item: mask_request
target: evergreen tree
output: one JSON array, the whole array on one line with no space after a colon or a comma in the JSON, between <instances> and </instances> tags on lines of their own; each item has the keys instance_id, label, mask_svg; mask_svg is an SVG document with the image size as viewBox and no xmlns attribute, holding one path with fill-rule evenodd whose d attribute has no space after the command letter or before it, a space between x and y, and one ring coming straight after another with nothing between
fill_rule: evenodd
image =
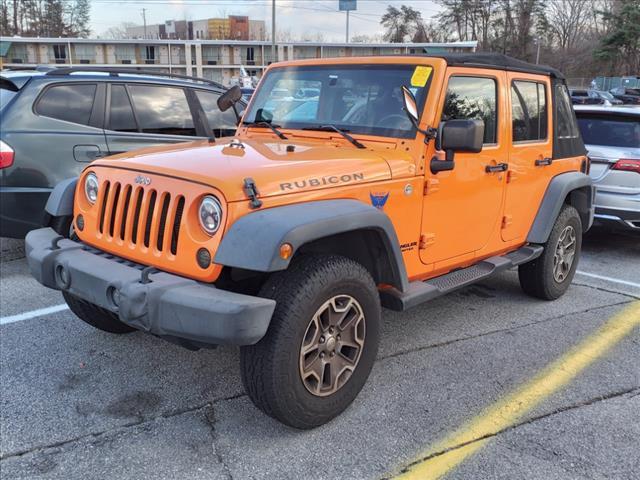
<instances>
[{"instance_id":1,"label":"evergreen tree","mask_svg":"<svg viewBox=\"0 0 640 480\"><path fill-rule=\"evenodd\" d=\"M603 13L604 19L612 25L612 29L601 41L599 47L595 50L594 55L597 59L606 61L615 66L628 75L637 75L640 70L640 0L624 0L618 9Z\"/></svg>"}]
</instances>

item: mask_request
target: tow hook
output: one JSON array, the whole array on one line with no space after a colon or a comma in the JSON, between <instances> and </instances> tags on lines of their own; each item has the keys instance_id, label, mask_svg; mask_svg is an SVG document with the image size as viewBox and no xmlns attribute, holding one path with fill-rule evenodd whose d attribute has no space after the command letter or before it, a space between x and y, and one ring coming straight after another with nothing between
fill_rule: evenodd
<instances>
[{"instance_id":1,"label":"tow hook","mask_svg":"<svg viewBox=\"0 0 640 480\"><path fill-rule=\"evenodd\" d=\"M250 200L250 209L256 209L261 207L263 202L257 198L259 196L259 192L256 185L254 180L252 178L248 177L244 179L244 191L247 196Z\"/></svg>"}]
</instances>

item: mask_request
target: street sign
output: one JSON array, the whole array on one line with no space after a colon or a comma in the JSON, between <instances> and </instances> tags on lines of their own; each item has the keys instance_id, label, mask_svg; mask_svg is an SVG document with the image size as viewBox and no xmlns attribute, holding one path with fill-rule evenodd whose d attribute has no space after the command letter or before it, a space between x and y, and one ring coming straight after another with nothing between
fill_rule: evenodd
<instances>
[{"instance_id":1,"label":"street sign","mask_svg":"<svg viewBox=\"0 0 640 480\"><path fill-rule=\"evenodd\" d=\"M353 11L357 9L357 0L339 0L339 10L342 11Z\"/></svg>"}]
</instances>

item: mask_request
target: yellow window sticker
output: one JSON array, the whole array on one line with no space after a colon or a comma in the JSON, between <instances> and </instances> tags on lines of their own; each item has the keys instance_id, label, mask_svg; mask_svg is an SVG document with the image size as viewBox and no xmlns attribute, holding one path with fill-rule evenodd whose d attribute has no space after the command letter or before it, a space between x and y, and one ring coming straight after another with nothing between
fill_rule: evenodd
<instances>
[{"instance_id":1,"label":"yellow window sticker","mask_svg":"<svg viewBox=\"0 0 640 480\"><path fill-rule=\"evenodd\" d=\"M432 71L432 67L428 66L417 66L411 78L411 86L416 87L424 87L426 84L430 76Z\"/></svg>"}]
</instances>

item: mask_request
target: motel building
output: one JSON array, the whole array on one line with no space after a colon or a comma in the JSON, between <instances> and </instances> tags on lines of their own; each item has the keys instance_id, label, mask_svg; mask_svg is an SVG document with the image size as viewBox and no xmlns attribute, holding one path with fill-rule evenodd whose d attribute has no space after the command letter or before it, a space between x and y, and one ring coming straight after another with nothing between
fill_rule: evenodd
<instances>
[{"instance_id":1,"label":"motel building","mask_svg":"<svg viewBox=\"0 0 640 480\"><path fill-rule=\"evenodd\" d=\"M38 38L0 37L0 67L6 69L32 67L43 65L112 67L144 69L158 72L191 75L216 81L226 86L231 85L241 75L240 68L244 67L249 75L259 78L267 66L274 61L352 56L370 56L416 54L440 54L450 52L475 52L477 42L364 44L360 43L322 43L296 42L278 43L273 57L271 43L263 41L197 40L153 40L149 39L115 40L64 38Z\"/></svg>"}]
</instances>

